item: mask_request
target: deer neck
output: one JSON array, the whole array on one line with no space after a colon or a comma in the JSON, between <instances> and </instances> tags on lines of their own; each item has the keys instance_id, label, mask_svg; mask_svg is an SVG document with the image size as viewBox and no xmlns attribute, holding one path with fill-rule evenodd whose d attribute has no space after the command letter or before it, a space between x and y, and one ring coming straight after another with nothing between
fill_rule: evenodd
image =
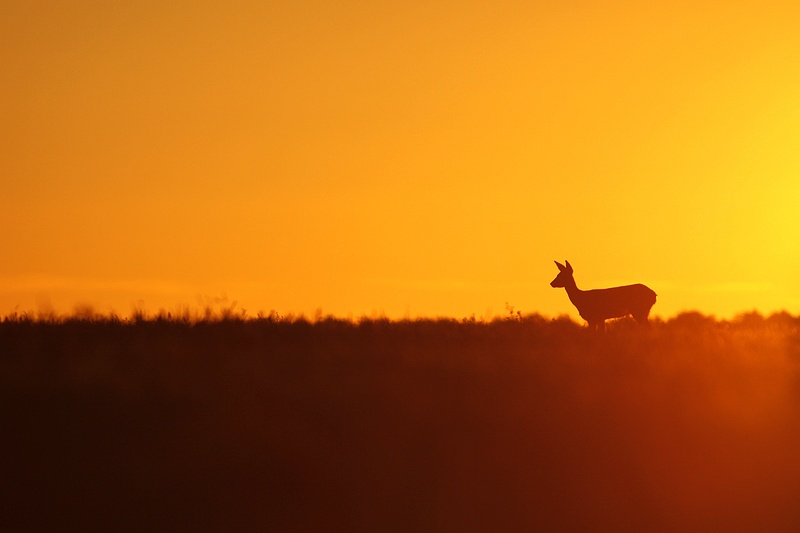
<instances>
[{"instance_id":1,"label":"deer neck","mask_svg":"<svg viewBox=\"0 0 800 533\"><path fill-rule=\"evenodd\" d=\"M580 302L582 302L582 298L585 291L580 290L577 285L574 279L570 279L570 280L565 286L568 297L573 304L577 307Z\"/></svg>"}]
</instances>

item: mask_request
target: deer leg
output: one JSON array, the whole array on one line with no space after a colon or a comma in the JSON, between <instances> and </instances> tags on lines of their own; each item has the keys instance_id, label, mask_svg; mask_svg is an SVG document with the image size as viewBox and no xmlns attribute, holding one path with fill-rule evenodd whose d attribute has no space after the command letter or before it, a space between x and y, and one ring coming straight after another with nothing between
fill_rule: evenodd
<instances>
[{"instance_id":1,"label":"deer leg","mask_svg":"<svg viewBox=\"0 0 800 533\"><path fill-rule=\"evenodd\" d=\"M599 332L601 333L605 331L605 329L604 320L600 320L598 321L592 321L588 323L589 330L594 333L598 333Z\"/></svg>"}]
</instances>

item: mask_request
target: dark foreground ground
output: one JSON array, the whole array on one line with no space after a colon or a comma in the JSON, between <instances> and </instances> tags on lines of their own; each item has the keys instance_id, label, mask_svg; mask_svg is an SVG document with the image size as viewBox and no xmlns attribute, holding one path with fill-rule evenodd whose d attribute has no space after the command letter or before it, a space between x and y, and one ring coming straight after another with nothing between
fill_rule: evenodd
<instances>
[{"instance_id":1,"label":"dark foreground ground","mask_svg":"<svg viewBox=\"0 0 800 533\"><path fill-rule=\"evenodd\" d=\"M445 321L294 322L267 320L190 323L158 321L6 321L0 324L0 463L3 489L1 531L367 531L371 532L482 531L798 531L800 522L800 319L783 314L766 319L753 314L725 324L694 314L684 314L644 331L617 322L603 338L593 337L572 322L537 317L488 323Z\"/></svg>"}]
</instances>

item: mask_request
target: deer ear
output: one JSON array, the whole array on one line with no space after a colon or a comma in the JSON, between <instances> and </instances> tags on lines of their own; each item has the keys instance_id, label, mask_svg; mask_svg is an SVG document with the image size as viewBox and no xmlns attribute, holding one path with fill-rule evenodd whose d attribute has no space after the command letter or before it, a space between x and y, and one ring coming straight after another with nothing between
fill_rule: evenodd
<instances>
[{"instance_id":1,"label":"deer ear","mask_svg":"<svg viewBox=\"0 0 800 533\"><path fill-rule=\"evenodd\" d=\"M573 273L573 269L569 262L567 261L565 261L566 265L566 268L569 273Z\"/></svg>"},{"instance_id":2,"label":"deer ear","mask_svg":"<svg viewBox=\"0 0 800 533\"><path fill-rule=\"evenodd\" d=\"M565 271L567 267L566 267L560 263L556 261L554 261L558 268L561 272Z\"/></svg>"}]
</instances>

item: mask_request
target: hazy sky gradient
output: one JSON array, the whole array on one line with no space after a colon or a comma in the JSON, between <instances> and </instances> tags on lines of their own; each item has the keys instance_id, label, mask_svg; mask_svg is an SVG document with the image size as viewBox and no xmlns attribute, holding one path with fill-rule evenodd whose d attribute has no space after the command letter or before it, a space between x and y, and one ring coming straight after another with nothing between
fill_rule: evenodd
<instances>
[{"instance_id":1,"label":"hazy sky gradient","mask_svg":"<svg viewBox=\"0 0 800 533\"><path fill-rule=\"evenodd\" d=\"M45 2L12 0L0 4L0 236L0 313L51 306L64 312L81 303L126 314L138 302L154 312L224 295L246 309L313 314L316 309L342 316L465 316L503 313L505 302L524 312L575 313L563 291L549 288L557 260L569 259L582 289L643 281L660 295L652 313L668 316L687 308L723 316L753 309L800 311L800 9L794 2L534 2L404 2L306 1Z\"/></svg>"}]
</instances>

